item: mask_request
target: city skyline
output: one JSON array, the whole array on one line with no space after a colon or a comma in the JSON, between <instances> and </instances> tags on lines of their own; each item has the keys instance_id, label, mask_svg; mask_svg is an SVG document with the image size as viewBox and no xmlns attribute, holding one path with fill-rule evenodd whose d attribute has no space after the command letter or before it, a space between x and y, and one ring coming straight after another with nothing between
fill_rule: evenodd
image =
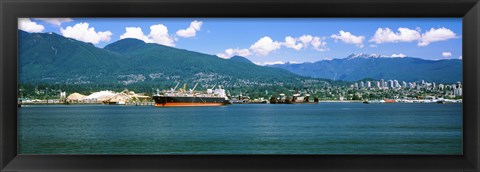
<instances>
[{"instance_id":1,"label":"city skyline","mask_svg":"<svg viewBox=\"0 0 480 172\"><path fill-rule=\"evenodd\" d=\"M81 41L90 43L101 48L120 39L131 38L139 39L149 43L153 43L215 55L225 59L235 55L243 56L256 63L262 65L268 64L313 62L333 58L344 58L353 53L379 54L388 57L417 57L431 60L446 59L461 59L462 54L461 47L462 26L460 18L446 18L442 19L434 18L403 18L389 19L385 18L361 19L335 18L301 19L267 19L261 18L251 19L199 18L42 18L19 18L19 29L28 32L52 32Z\"/></svg>"}]
</instances>

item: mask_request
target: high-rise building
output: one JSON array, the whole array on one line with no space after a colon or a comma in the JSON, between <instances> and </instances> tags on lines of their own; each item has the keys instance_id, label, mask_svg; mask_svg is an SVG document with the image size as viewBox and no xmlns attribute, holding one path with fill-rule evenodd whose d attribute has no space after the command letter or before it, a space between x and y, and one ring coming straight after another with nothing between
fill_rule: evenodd
<instances>
[{"instance_id":1,"label":"high-rise building","mask_svg":"<svg viewBox=\"0 0 480 172\"><path fill-rule=\"evenodd\" d=\"M415 84L410 82L411 83L407 83L409 84L409 88L413 89L414 87L415 89Z\"/></svg>"},{"instance_id":2,"label":"high-rise building","mask_svg":"<svg viewBox=\"0 0 480 172\"><path fill-rule=\"evenodd\" d=\"M438 87L439 90L444 90L444 85L443 84L439 84Z\"/></svg>"},{"instance_id":3,"label":"high-rise building","mask_svg":"<svg viewBox=\"0 0 480 172\"><path fill-rule=\"evenodd\" d=\"M396 80L392 81L394 82L394 86L395 88L399 88L400 86L399 82Z\"/></svg>"},{"instance_id":4,"label":"high-rise building","mask_svg":"<svg viewBox=\"0 0 480 172\"><path fill-rule=\"evenodd\" d=\"M457 96L462 96L462 88L458 87L459 88L454 88L454 92L453 90L454 93L454 96L459 97Z\"/></svg>"}]
</instances>

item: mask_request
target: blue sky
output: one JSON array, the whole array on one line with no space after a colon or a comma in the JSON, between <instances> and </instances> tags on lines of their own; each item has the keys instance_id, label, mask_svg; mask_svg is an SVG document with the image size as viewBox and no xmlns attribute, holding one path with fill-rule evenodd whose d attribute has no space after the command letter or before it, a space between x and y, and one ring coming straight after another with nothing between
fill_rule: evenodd
<instances>
[{"instance_id":1,"label":"blue sky","mask_svg":"<svg viewBox=\"0 0 480 172\"><path fill-rule=\"evenodd\" d=\"M31 19L19 19L19 29L29 32L53 32L82 41L91 43L100 48L123 38L135 38L154 43L215 55L224 58L228 58L233 55L241 55L259 64L266 64L290 62L312 62L334 58L344 58L353 53L381 54L387 56L399 57L408 56L434 60L443 59L457 59L462 57L462 18L301 18L245 18L241 19L235 18L61 18L39 19L33 18Z\"/></svg>"}]
</instances>

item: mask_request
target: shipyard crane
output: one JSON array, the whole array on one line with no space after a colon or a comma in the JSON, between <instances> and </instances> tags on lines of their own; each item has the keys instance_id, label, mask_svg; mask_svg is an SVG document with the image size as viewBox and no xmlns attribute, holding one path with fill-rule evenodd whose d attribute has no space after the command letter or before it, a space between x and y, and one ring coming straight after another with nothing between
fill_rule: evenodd
<instances>
[{"instance_id":1,"label":"shipyard crane","mask_svg":"<svg viewBox=\"0 0 480 172\"><path fill-rule=\"evenodd\" d=\"M175 88L172 89L171 87L171 90L173 93L177 88L179 86L180 82L178 82L175 87Z\"/></svg>"},{"instance_id":2,"label":"shipyard crane","mask_svg":"<svg viewBox=\"0 0 480 172\"><path fill-rule=\"evenodd\" d=\"M194 87L192 88L194 89L190 89L190 91L193 95L193 92L196 88L198 84L197 82Z\"/></svg>"}]
</instances>

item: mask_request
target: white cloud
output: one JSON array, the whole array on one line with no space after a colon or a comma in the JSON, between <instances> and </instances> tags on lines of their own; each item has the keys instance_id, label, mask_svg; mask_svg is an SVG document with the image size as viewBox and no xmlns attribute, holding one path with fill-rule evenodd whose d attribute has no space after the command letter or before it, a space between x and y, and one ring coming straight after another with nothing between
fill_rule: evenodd
<instances>
[{"instance_id":1,"label":"white cloud","mask_svg":"<svg viewBox=\"0 0 480 172\"><path fill-rule=\"evenodd\" d=\"M270 37L266 36L265 36L252 45L251 44L250 50L251 50L258 55L265 56L266 56L271 52L280 48L282 44L276 41L273 41Z\"/></svg>"},{"instance_id":2,"label":"white cloud","mask_svg":"<svg viewBox=\"0 0 480 172\"><path fill-rule=\"evenodd\" d=\"M302 35L299 39L299 40L303 45L304 47L308 47L309 43L313 40L313 36L309 35Z\"/></svg>"},{"instance_id":3,"label":"white cloud","mask_svg":"<svg viewBox=\"0 0 480 172\"><path fill-rule=\"evenodd\" d=\"M63 23L68 22L70 22L74 20L70 18L35 18L36 20L40 20L50 24L52 24L58 27Z\"/></svg>"},{"instance_id":4,"label":"white cloud","mask_svg":"<svg viewBox=\"0 0 480 172\"><path fill-rule=\"evenodd\" d=\"M447 39L452 39L457 37L455 33L449 29L443 27L441 28L437 28L439 29L432 28L428 31L426 33L422 34L420 42L417 44L420 46L426 46L433 42L442 41L449 40Z\"/></svg>"},{"instance_id":5,"label":"white cloud","mask_svg":"<svg viewBox=\"0 0 480 172\"><path fill-rule=\"evenodd\" d=\"M324 41L322 41L326 38L314 37L313 36L313 41L312 39L311 44L315 50L320 51L325 51L329 49L326 46L327 43Z\"/></svg>"},{"instance_id":6,"label":"white cloud","mask_svg":"<svg viewBox=\"0 0 480 172\"><path fill-rule=\"evenodd\" d=\"M125 28L126 32L120 36L120 39L131 38L133 38L141 40L147 43L152 43L152 40L149 39L148 36L145 35L140 27L127 27Z\"/></svg>"},{"instance_id":7,"label":"white cloud","mask_svg":"<svg viewBox=\"0 0 480 172\"><path fill-rule=\"evenodd\" d=\"M452 53L450 52L442 52L442 56L446 58L453 56L452 55Z\"/></svg>"},{"instance_id":8,"label":"white cloud","mask_svg":"<svg viewBox=\"0 0 480 172\"><path fill-rule=\"evenodd\" d=\"M196 21L192 21L190 25L187 29L181 29L176 32L177 35L181 37L193 37L195 36L197 31L200 31L200 29L203 23L204 22L200 21L194 20Z\"/></svg>"},{"instance_id":9,"label":"white cloud","mask_svg":"<svg viewBox=\"0 0 480 172\"><path fill-rule=\"evenodd\" d=\"M398 32L394 32L389 28L378 28L374 36L369 42L374 42L378 44L382 43L409 42L415 41L420 39L422 37L421 36L418 30L419 29L415 30L407 28L399 27L401 28L397 28Z\"/></svg>"},{"instance_id":10,"label":"white cloud","mask_svg":"<svg viewBox=\"0 0 480 172\"><path fill-rule=\"evenodd\" d=\"M311 46L316 50L319 51L325 51L329 49L326 46L325 38L318 37L310 35L302 35L301 37L297 38L295 38L288 36L285 38L285 42L283 44L285 47L292 48L296 50L299 50L303 48L307 48Z\"/></svg>"},{"instance_id":11,"label":"white cloud","mask_svg":"<svg viewBox=\"0 0 480 172\"><path fill-rule=\"evenodd\" d=\"M237 48L235 49L229 48L231 49L226 49L224 53L220 53L216 55L219 57L224 58L226 59L231 58L231 57L236 55L241 56L249 56L251 54L249 50L247 49L241 49Z\"/></svg>"},{"instance_id":12,"label":"white cloud","mask_svg":"<svg viewBox=\"0 0 480 172\"><path fill-rule=\"evenodd\" d=\"M285 38L285 42L283 44L285 47L294 49L298 51L299 50L304 46L300 43L297 43L297 39L294 38L290 36L288 36Z\"/></svg>"},{"instance_id":13,"label":"white cloud","mask_svg":"<svg viewBox=\"0 0 480 172\"><path fill-rule=\"evenodd\" d=\"M370 47L372 48L376 48L378 46L374 44L371 44Z\"/></svg>"},{"instance_id":14,"label":"white cloud","mask_svg":"<svg viewBox=\"0 0 480 172\"><path fill-rule=\"evenodd\" d=\"M394 58L402 58L406 57L406 55L401 53L399 54L392 54L391 57Z\"/></svg>"},{"instance_id":15,"label":"white cloud","mask_svg":"<svg viewBox=\"0 0 480 172\"><path fill-rule=\"evenodd\" d=\"M310 35L303 35L303 36L296 38L290 36L286 36L284 42L273 41L270 37L266 36L261 38L247 49L238 49L240 48L232 49L228 49L223 53L218 53L217 56L224 58L229 58L235 55L246 56L254 54L261 56L266 56L270 53L281 48L283 46L299 51L299 50L304 49L308 47L312 47L312 49L319 51L325 51L329 49L326 46L325 37L318 37Z\"/></svg>"},{"instance_id":16,"label":"white cloud","mask_svg":"<svg viewBox=\"0 0 480 172\"><path fill-rule=\"evenodd\" d=\"M41 32L45 29L43 25L37 24L36 22L32 21L28 18L19 18L18 21L18 29L28 32L32 33L33 32Z\"/></svg>"},{"instance_id":17,"label":"white cloud","mask_svg":"<svg viewBox=\"0 0 480 172\"><path fill-rule=\"evenodd\" d=\"M424 33L420 34L421 29L417 27L415 30L407 28L400 27L396 33L389 28L378 28L374 36L369 42L374 42L378 44L385 43L407 42L418 41L418 46L426 46L433 42L442 41L455 38L458 36L452 31L444 27L436 29L432 28Z\"/></svg>"},{"instance_id":18,"label":"white cloud","mask_svg":"<svg viewBox=\"0 0 480 172\"><path fill-rule=\"evenodd\" d=\"M459 56L458 59L462 59L462 56Z\"/></svg>"},{"instance_id":19,"label":"white cloud","mask_svg":"<svg viewBox=\"0 0 480 172\"><path fill-rule=\"evenodd\" d=\"M169 36L167 27L166 26L161 24L156 24L158 25L152 25L150 28L150 34L148 35L150 39L152 39L153 42L156 43L168 46L175 46L174 41L174 39Z\"/></svg>"},{"instance_id":20,"label":"white cloud","mask_svg":"<svg viewBox=\"0 0 480 172\"><path fill-rule=\"evenodd\" d=\"M270 65L281 64L285 64L285 62L279 61L275 61L271 62L263 62L263 65Z\"/></svg>"},{"instance_id":21,"label":"white cloud","mask_svg":"<svg viewBox=\"0 0 480 172\"><path fill-rule=\"evenodd\" d=\"M346 31L341 30L338 35L333 34L332 36L331 34L331 38L335 39L335 41L341 40L343 42L347 44L354 44L360 47L361 49L363 46L363 42L365 38L364 36L358 36L354 35L349 32L344 32Z\"/></svg>"},{"instance_id":22,"label":"white cloud","mask_svg":"<svg viewBox=\"0 0 480 172\"><path fill-rule=\"evenodd\" d=\"M168 33L168 28L165 26L161 24L156 24L158 25L154 25L150 26L150 34L146 36L140 27L127 27L125 28L126 32L120 36L120 39L131 38L139 39L142 40L147 43L155 43L168 46L175 46L174 41L175 43L175 39L172 38Z\"/></svg>"},{"instance_id":23,"label":"white cloud","mask_svg":"<svg viewBox=\"0 0 480 172\"><path fill-rule=\"evenodd\" d=\"M90 43L97 44L102 41L106 42L110 41L112 34L110 31L100 32L96 32L94 28L95 27L89 27L89 23L79 23L73 26L69 26L64 29L65 28L60 28L60 31L63 36L75 39L81 41Z\"/></svg>"}]
</instances>

